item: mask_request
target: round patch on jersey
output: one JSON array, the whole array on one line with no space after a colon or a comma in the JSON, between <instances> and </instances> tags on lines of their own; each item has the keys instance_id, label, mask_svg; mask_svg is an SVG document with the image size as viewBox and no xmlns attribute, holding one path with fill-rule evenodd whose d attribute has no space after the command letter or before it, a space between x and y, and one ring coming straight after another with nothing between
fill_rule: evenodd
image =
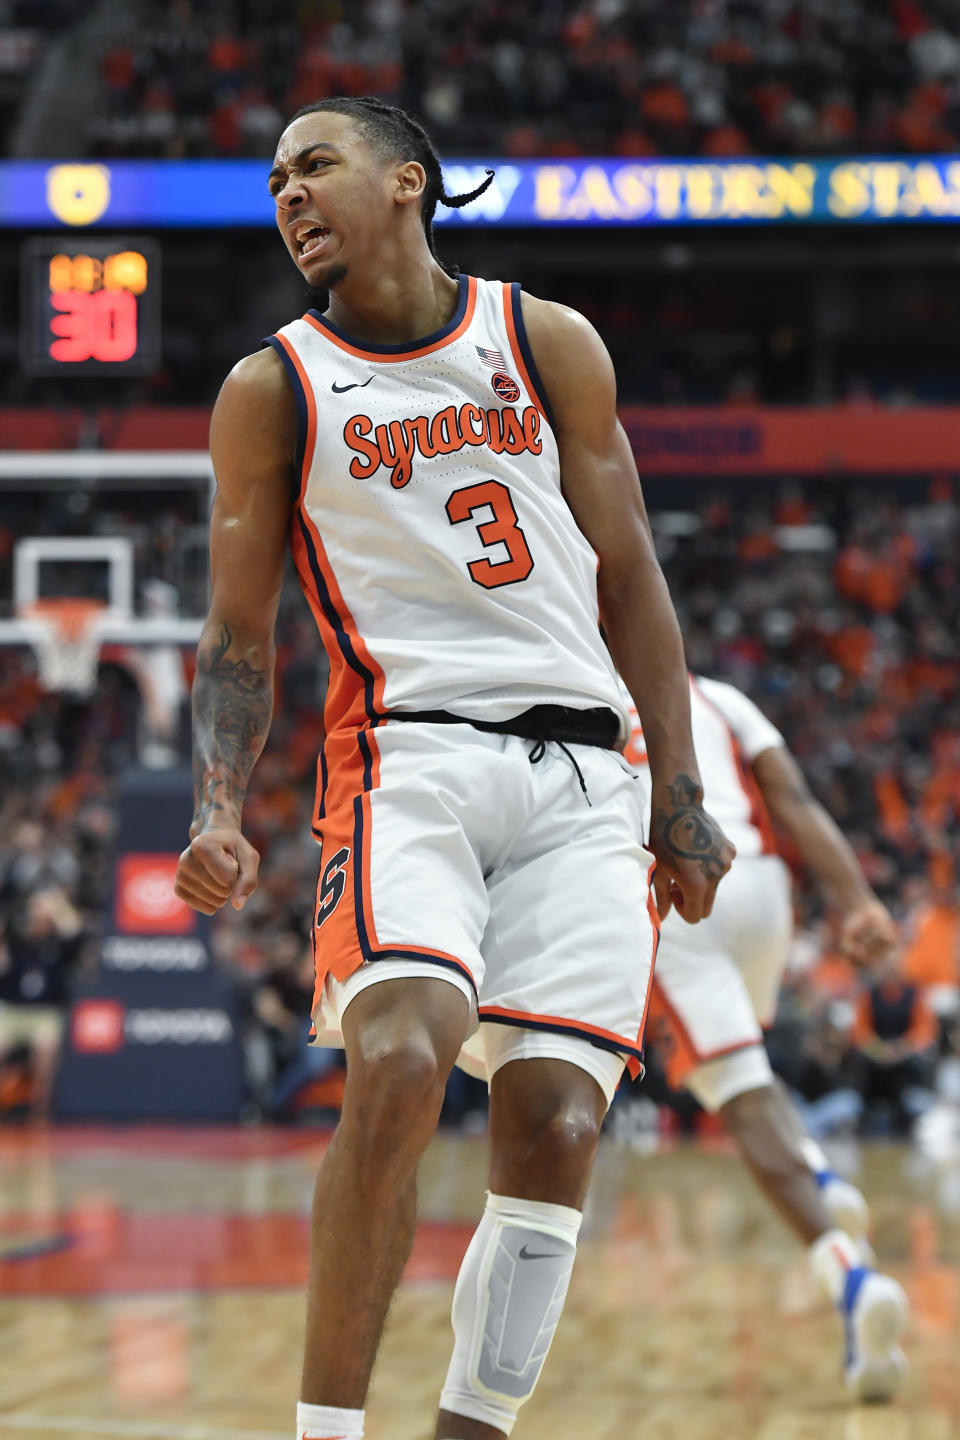
<instances>
[{"instance_id":1,"label":"round patch on jersey","mask_svg":"<svg viewBox=\"0 0 960 1440\"><path fill-rule=\"evenodd\" d=\"M515 403L520 397L520 390L516 381L508 375L502 372L497 372L492 376L491 381L492 388L499 399L507 403Z\"/></svg>"}]
</instances>

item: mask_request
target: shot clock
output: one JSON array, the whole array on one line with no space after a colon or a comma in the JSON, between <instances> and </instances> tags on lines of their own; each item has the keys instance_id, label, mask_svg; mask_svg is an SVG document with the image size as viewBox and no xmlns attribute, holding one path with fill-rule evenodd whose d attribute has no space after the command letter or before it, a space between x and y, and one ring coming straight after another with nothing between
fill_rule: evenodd
<instances>
[{"instance_id":1,"label":"shot clock","mask_svg":"<svg viewBox=\"0 0 960 1440\"><path fill-rule=\"evenodd\" d=\"M140 376L155 372L159 362L159 247L151 240L52 237L27 241L21 251L21 360L24 371L31 375L90 375Z\"/></svg>"}]
</instances>

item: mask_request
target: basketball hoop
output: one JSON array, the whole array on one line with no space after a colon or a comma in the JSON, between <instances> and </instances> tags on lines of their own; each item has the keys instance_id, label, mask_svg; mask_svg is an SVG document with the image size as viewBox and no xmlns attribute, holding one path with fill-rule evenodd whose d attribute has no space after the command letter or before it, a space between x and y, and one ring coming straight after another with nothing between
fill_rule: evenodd
<instances>
[{"instance_id":1,"label":"basketball hoop","mask_svg":"<svg viewBox=\"0 0 960 1440\"><path fill-rule=\"evenodd\" d=\"M35 600L20 612L32 623L35 633L32 641L39 665L39 680L44 689L85 697L91 695L96 687L100 645L97 623L107 608L101 601L68 597Z\"/></svg>"}]
</instances>

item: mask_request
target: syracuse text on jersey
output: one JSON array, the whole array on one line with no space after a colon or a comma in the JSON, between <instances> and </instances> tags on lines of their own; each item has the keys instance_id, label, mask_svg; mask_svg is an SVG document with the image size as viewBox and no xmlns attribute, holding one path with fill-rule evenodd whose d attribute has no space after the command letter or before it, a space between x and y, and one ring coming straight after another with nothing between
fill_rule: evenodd
<instances>
[{"instance_id":1,"label":"syracuse text on jersey","mask_svg":"<svg viewBox=\"0 0 960 1440\"><path fill-rule=\"evenodd\" d=\"M371 478L382 465L390 470L391 484L396 488L406 487L413 475L413 461L418 452L424 459L457 453L467 446L486 446L495 453L519 454L527 452L537 455L541 454L540 413L534 405L527 405L520 415L513 407L484 409L468 401L458 407L451 405L429 417L423 414L375 425L369 416L361 413L351 417L344 426L343 437L349 448L356 453L350 464L350 473L357 479Z\"/></svg>"}]
</instances>

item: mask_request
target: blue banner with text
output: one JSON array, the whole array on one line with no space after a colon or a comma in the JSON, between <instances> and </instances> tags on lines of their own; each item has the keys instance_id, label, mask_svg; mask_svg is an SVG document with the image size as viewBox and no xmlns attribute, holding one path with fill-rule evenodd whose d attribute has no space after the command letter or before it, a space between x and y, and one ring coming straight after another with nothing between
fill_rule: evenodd
<instances>
[{"instance_id":1,"label":"blue banner with text","mask_svg":"<svg viewBox=\"0 0 960 1440\"><path fill-rule=\"evenodd\" d=\"M460 210L438 209L436 221L443 226L690 226L822 223L951 222L960 218L960 157L940 156L899 158L687 160L578 159L574 160L449 160L443 165L448 194L468 192L482 182L487 166L497 171L492 186L472 204ZM0 161L0 228L189 227L263 226L273 224L274 206L266 187L267 160L217 160L84 162Z\"/></svg>"}]
</instances>

